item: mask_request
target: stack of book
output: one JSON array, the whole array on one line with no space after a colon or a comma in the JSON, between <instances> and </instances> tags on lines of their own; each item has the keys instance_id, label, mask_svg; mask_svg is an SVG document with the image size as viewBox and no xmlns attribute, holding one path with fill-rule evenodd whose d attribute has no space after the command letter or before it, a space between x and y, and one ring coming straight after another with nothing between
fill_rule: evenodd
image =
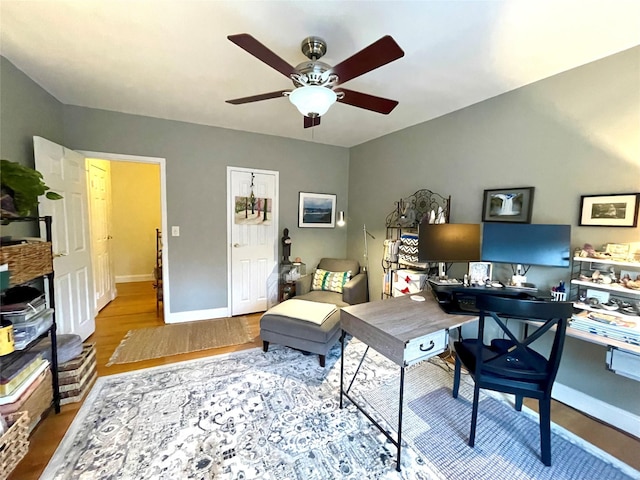
<instances>
[{"instance_id":1,"label":"stack of book","mask_svg":"<svg viewBox=\"0 0 640 480\"><path fill-rule=\"evenodd\" d=\"M640 317L635 318L630 316L626 316L594 311L584 310L573 315L570 323L570 327L580 330L634 345L640 346Z\"/></svg>"},{"instance_id":2,"label":"stack of book","mask_svg":"<svg viewBox=\"0 0 640 480\"><path fill-rule=\"evenodd\" d=\"M28 430L32 430L52 403L51 374L48 361L38 353L27 352L19 355L12 354L2 357L2 367L0 371L0 412L3 416L22 411L28 412L30 424Z\"/></svg>"}]
</instances>

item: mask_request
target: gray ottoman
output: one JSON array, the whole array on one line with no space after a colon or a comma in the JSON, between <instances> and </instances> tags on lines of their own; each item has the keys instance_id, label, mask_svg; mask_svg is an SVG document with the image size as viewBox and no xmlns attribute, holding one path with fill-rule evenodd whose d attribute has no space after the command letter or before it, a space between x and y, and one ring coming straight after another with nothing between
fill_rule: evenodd
<instances>
[{"instance_id":1,"label":"gray ottoman","mask_svg":"<svg viewBox=\"0 0 640 480\"><path fill-rule=\"evenodd\" d=\"M260 335L263 341L263 351L267 353L269 343L275 343L319 355L320 366L324 367L327 353L340 337L340 309L331 304L299 300L294 298L277 305L264 313L260 320Z\"/></svg>"}]
</instances>

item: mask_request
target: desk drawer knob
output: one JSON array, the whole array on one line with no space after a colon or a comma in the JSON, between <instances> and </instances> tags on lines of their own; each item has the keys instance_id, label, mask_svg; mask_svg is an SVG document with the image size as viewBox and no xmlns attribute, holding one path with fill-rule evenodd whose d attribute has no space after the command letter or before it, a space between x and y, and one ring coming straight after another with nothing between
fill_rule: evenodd
<instances>
[{"instance_id":1,"label":"desk drawer knob","mask_svg":"<svg viewBox=\"0 0 640 480\"><path fill-rule=\"evenodd\" d=\"M429 343L429 346L426 348L425 349L423 344L420 344L420 348L419 346L420 351L427 352L431 350L435 347L435 344L433 340L432 339Z\"/></svg>"}]
</instances>

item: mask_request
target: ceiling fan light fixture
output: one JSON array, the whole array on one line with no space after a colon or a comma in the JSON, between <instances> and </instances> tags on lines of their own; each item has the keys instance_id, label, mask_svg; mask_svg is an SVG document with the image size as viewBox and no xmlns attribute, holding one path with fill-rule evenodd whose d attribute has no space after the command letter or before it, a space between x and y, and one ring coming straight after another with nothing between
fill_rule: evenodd
<instances>
[{"instance_id":1,"label":"ceiling fan light fixture","mask_svg":"<svg viewBox=\"0 0 640 480\"><path fill-rule=\"evenodd\" d=\"M297 108L302 115L310 117L323 116L328 110L337 100L337 94L330 88L319 86L312 85L299 87L292 91L289 95L289 99L293 105Z\"/></svg>"}]
</instances>

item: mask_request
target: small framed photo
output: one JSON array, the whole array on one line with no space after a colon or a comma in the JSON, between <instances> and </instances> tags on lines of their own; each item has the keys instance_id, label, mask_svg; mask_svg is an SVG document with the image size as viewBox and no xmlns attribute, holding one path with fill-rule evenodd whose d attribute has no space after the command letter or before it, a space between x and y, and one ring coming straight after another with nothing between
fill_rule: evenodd
<instances>
[{"instance_id":1,"label":"small framed photo","mask_svg":"<svg viewBox=\"0 0 640 480\"><path fill-rule=\"evenodd\" d=\"M336 194L331 194L313 193L299 192L299 219L298 226L302 228L335 228L336 201Z\"/></svg>"},{"instance_id":2,"label":"small framed photo","mask_svg":"<svg viewBox=\"0 0 640 480\"><path fill-rule=\"evenodd\" d=\"M482 222L531 223L532 209L534 193L534 187L522 187L518 188L504 188L500 189L484 190Z\"/></svg>"},{"instance_id":3,"label":"small framed photo","mask_svg":"<svg viewBox=\"0 0 640 480\"><path fill-rule=\"evenodd\" d=\"M492 280L492 262L469 262L469 281L472 285L475 284L484 284L487 280L490 281Z\"/></svg>"},{"instance_id":4,"label":"small framed photo","mask_svg":"<svg viewBox=\"0 0 640 480\"><path fill-rule=\"evenodd\" d=\"M640 201L640 193L630 193L628 194L594 195L589 195L581 196L579 226L629 227L636 227L638 224L638 216Z\"/></svg>"}]
</instances>

